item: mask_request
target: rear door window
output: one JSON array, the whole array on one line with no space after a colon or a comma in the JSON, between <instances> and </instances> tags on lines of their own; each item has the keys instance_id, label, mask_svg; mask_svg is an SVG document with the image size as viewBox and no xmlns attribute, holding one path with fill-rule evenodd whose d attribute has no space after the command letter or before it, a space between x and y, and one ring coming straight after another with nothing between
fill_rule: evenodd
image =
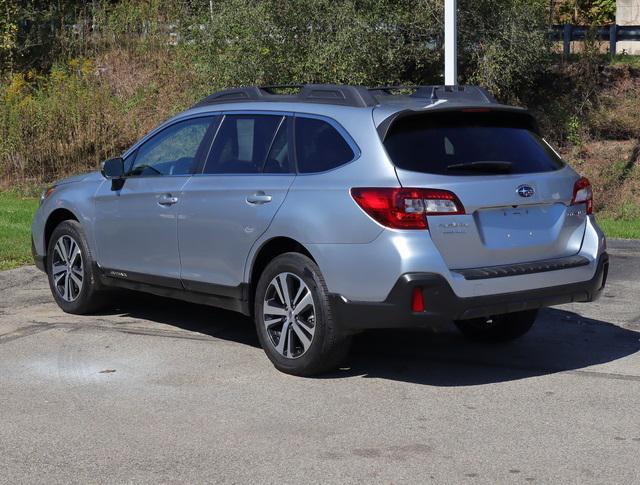
<instances>
[{"instance_id":1,"label":"rear door window","mask_svg":"<svg viewBox=\"0 0 640 485\"><path fill-rule=\"evenodd\" d=\"M502 113L490 113L448 112L401 118L391 126L384 143L391 160L398 168L419 172L446 175L484 175L494 173L512 173L516 174L554 171L564 166L563 162L551 148L533 129L527 119L520 114Z\"/></svg>"},{"instance_id":2,"label":"rear door window","mask_svg":"<svg viewBox=\"0 0 640 485\"><path fill-rule=\"evenodd\" d=\"M295 118L295 140L298 169L299 173L315 173L329 170L350 162L355 156L354 152L342 135L329 123L319 119L300 117Z\"/></svg>"},{"instance_id":3,"label":"rear door window","mask_svg":"<svg viewBox=\"0 0 640 485\"><path fill-rule=\"evenodd\" d=\"M286 145L286 130L284 134L284 149L280 139L274 140L279 127L284 123L285 117L278 115L260 115L249 114L245 115L225 115L214 141L203 172L209 174L221 173L234 174L261 173L266 166L275 171L280 170L288 170L288 156ZM273 151L272 146L274 141L278 141L280 150Z\"/></svg>"}]
</instances>

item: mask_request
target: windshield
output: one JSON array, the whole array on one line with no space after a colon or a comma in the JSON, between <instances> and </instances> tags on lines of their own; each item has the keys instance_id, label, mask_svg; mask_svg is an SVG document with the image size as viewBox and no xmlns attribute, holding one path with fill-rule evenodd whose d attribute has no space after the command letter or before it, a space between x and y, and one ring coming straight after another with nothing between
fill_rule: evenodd
<instances>
[{"instance_id":1,"label":"windshield","mask_svg":"<svg viewBox=\"0 0 640 485\"><path fill-rule=\"evenodd\" d=\"M447 112L401 118L392 125L384 142L387 151L393 162L398 168L425 173L453 175L503 174L508 173L518 174L553 171L563 167L563 162L547 144L531 128L523 117L518 114L493 112L482 113Z\"/></svg>"}]
</instances>

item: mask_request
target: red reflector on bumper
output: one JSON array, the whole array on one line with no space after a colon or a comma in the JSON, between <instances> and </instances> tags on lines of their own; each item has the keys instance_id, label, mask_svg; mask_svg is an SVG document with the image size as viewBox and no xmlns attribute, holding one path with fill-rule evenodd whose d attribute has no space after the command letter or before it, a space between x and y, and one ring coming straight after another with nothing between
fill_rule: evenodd
<instances>
[{"instance_id":1,"label":"red reflector on bumper","mask_svg":"<svg viewBox=\"0 0 640 485\"><path fill-rule=\"evenodd\" d=\"M412 295L412 312L424 312L425 310L424 299L422 289L421 287L414 287Z\"/></svg>"}]
</instances>

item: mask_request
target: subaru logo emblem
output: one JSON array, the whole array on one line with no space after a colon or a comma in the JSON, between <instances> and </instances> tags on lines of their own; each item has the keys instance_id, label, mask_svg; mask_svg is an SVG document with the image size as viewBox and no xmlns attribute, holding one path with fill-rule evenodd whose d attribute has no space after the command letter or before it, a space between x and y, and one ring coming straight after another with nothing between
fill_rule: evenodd
<instances>
[{"instance_id":1,"label":"subaru logo emblem","mask_svg":"<svg viewBox=\"0 0 640 485\"><path fill-rule=\"evenodd\" d=\"M533 196L535 192L533 187L532 187L528 185L525 184L518 186L516 190L519 196L527 198Z\"/></svg>"}]
</instances>

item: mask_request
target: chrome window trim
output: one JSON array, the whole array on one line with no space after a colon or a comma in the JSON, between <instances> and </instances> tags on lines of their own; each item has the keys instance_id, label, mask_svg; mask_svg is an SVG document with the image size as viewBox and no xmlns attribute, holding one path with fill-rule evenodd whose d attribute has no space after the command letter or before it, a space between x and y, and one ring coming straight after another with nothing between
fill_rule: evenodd
<instances>
[{"instance_id":1,"label":"chrome window trim","mask_svg":"<svg viewBox=\"0 0 640 485\"><path fill-rule=\"evenodd\" d=\"M294 112L277 110L226 110L217 112L222 115L264 115L287 116L292 116L295 114Z\"/></svg>"},{"instance_id":2,"label":"chrome window trim","mask_svg":"<svg viewBox=\"0 0 640 485\"><path fill-rule=\"evenodd\" d=\"M336 167L320 172L301 173L298 169L296 164L295 171L287 174L251 173L247 174L240 173L236 174L231 173L227 174L207 174L201 171L192 175L193 177L210 176L310 176L329 173L339 169L358 160L361 156L361 150L349 133L337 120L328 116L311 113L271 110L238 110L216 111L218 115L223 116L218 131L226 115L249 115L253 114L258 115L270 115L289 116L294 118L294 128L295 130L295 117L317 119L328 123L338 132L350 147L354 155L352 159ZM207 154L207 158L218 134L217 130Z\"/></svg>"},{"instance_id":3,"label":"chrome window trim","mask_svg":"<svg viewBox=\"0 0 640 485\"><path fill-rule=\"evenodd\" d=\"M264 115L279 116L283 118L274 132L274 139L283 121L285 121L287 116L294 116L294 113L285 111L264 110L226 110L216 112L221 118L215 133L212 139L203 164L199 172L191 175L194 176L251 176L274 175L287 176L296 175L296 171L285 174L264 174L263 172L245 173L204 173L204 170L212 149L227 115ZM273 139L271 141L273 144Z\"/></svg>"}]
</instances>

